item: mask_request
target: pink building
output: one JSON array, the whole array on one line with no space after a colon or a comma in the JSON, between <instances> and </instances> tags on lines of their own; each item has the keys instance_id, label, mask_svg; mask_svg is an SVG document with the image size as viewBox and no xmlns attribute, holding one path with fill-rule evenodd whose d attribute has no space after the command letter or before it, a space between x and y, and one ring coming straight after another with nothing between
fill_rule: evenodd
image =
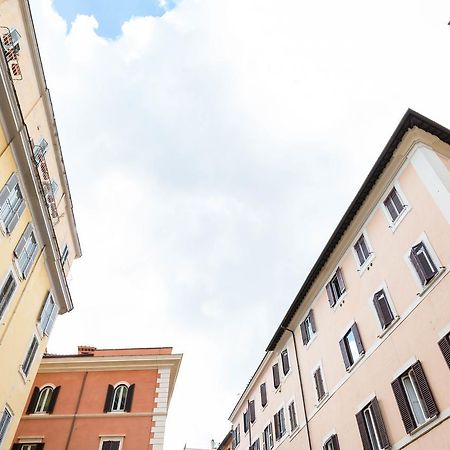
<instances>
[{"instance_id":1,"label":"pink building","mask_svg":"<svg viewBox=\"0 0 450 450\"><path fill-rule=\"evenodd\" d=\"M330 450L347 449L380 450L384 449L433 450L450 449L450 218L450 131L413 111L408 110L318 258L268 345L265 356L231 414L234 449Z\"/></svg>"},{"instance_id":2,"label":"pink building","mask_svg":"<svg viewBox=\"0 0 450 450\"><path fill-rule=\"evenodd\" d=\"M35 380L34 386L14 440L14 450L50 450L162 450L166 417L182 357L178 354L172 354L172 348L100 349L93 347L80 347L77 355L45 355Z\"/></svg>"}]
</instances>

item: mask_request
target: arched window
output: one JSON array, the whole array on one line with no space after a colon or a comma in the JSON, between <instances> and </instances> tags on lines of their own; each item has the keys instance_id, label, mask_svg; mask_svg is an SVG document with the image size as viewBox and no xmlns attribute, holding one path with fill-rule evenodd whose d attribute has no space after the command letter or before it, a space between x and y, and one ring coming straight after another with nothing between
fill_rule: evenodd
<instances>
[{"instance_id":1,"label":"arched window","mask_svg":"<svg viewBox=\"0 0 450 450\"><path fill-rule=\"evenodd\" d=\"M35 387L29 404L27 410L27 414L42 413L46 413L50 414L53 412L58 395L59 394L60 386L55 387L47 385L41 388Z\"/></svg>"},{"instance_id":2,"label":"arched window","mask_svg":"<svg viewBox=\"0 0 450 450\"><path fill-rule=\"evenodd\" d=\"M114 389L114 393L113 398L111 411L124 411L125 409L126 402L128 391L128 386L124 385L125 384L120 384Z\"/></svg>"}]
</instances>

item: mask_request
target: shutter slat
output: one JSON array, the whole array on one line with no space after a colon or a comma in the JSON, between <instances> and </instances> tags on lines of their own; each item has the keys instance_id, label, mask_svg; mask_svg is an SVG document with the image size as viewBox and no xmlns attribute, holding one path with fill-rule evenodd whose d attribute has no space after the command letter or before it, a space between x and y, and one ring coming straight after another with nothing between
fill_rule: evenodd
<instances>
[{"instance_id":1,"label":"shutter slat","mask_svg":"<svg viewBox=\"0 0 450 450\"><path fill-rule=\"evenodd\" d=\"M408 434L415 429L415 422L413 417L405 394L400 379L395 379L391 384L394 394L400 413L405 429Z\"/></svg>"},{"instance_id":2,"label":"shutter slat","mask_svg":"<svg viewBox=\"0 0 450 450\"><path fill-rule=\"evenodd\" d=\"M359 431L364 450L372 450L372 446L371 445L370 440L365 424L364 416L362 411L360 411L360 412L356 414L356 418Z\"/></svg>"},{"instance_id":3,"label":"shutter slat","mask_svg":"<svg viewBox=\"0 0 450 450\"><path fill-rule=\"evenodd\" d=\"M346 369L347 369L351 366L345 343L345 338L344 338L339 341L339 343L340 347L344 363Z\"/></svg>"},{"instance_id":4,"label":"shutter slat","mask_svg":"<svg viewBox=\"0 0 450 450\"><path fill-rule=\"evenodd\" d=\"M135 384L131 384L133 385L130 385L127 392L127 396L126 400L125 409L123 409L127 412L130 412L133 400L134 392L135 388Z\"/></svg>"},{"instance_id":5,"label":"shutter slat","mask_svg":"<svg viewBox=\"0 0 450 450\"><path fill-rule=\"evenodd\" d=\"M61 386L56 386L52 393L52 395L51 400L50 400L47 412L50 414L52 414L53 413L56 402L57 399L60 391Z\"/></svg>"},{"instance_id":6,"label":"shutter slat","mask_svg":"<svg viewBox=\"0 0 450 450\"><path fill-rule=\"evenodd\" d=\"M371 405L377 431L381 446L384 449L390 446L389 441L387 433L381 413L378 401L375 397L371 402Z\"/></svg>"},{"instance_id":7,"label":"shutter slat","mask_svg":"<svg viewBox=\"0 0 450 450\"><path fill-rule=\"evenodd\" d=\"M415 376L424 402L426 416L429 418L436 416L439 412L423 370L421 363L418 360L412 367Z\"/></svg>"},{"instance_id":8,"label":"shutter slat","mask_svg":"<svg viewBox=\"0 0 450 450\"><path fill-rule=\"evenodd\" d=\"M450 368L450 349L449 334L442 339L438 342L438 344L440 348L446 362L449 368Z\"/></svg>"}]
</instances>

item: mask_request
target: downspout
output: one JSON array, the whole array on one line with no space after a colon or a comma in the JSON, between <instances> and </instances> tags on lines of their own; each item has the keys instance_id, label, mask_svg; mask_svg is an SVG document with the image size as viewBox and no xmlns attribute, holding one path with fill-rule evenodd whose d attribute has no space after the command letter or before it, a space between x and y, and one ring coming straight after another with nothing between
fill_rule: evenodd
<instances>
[{"instance_id":1,"label":"downspout","mask_svg":"<svg viewBox=\"0 0 450 450\"><path fill-rule=\"evenodd\" d=\"M250 402L248 398L247 403L247 417L249 429L249 450L251 449L252 442L251 441L251 428L250 411Z\"/></svg>"},{"instance_id":2,"label":"downspout","mask_svg":"<svg viewBox=\"0 0 450 450\"><path fill-rule=\"evenodd\" d=\"M309 450L312 450L308 418L307 417L305 401L304 393L301 374L299 361L298 356L297 344L295 335L294 331L281 325L282 329L289 331L292 335L293 340L296 359L296 362L298 374L300 389L302 400L302 404L305 421L308 443Z\"/></svg>"},{"instance_id":3,"label":"downspout","mask_svg":"<svg viewBox=\"0 0 450 450\"><path fill-rule=\"evenodd\" d=\"M73 417L70 430L68 436L65 448L65 450L69 450L70 443L74 428L77 414L78 412L81 401L81 399L83 392L88 373L87 370L84 374L83 380L81 385L80 392L77 402L76 408Z\"/></svg>"}]
</instances>

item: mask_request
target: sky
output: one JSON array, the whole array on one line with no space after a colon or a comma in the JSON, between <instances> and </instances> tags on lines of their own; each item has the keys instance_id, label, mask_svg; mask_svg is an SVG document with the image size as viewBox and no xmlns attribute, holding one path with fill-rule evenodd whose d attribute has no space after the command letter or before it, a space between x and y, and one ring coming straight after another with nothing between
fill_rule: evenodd
<instances>
[{"instance_id":1,"label":"sky","mask_svg":"<svg viewBox=\"0 0 450 450\"><path fill-rule=\"evenodd\" d=\"M117 347L172 346L184 356L168 417L165 450L181 450L184 445L208 448L212 438L219 442L229 430L228 416L264 354L267 345L317 257L408 107L450 128L449 91L450 69L450 14L447 1L385 0L370 3L354 0L307 2L300 0L181 0L169 3L126 1L105 10L106 1L30 0L46 76L52 97L84 256L73 264L69 282L76 309L57 320L48 351L71 354L79 344L108 348Z\"/></svg>"}]
</instances>

